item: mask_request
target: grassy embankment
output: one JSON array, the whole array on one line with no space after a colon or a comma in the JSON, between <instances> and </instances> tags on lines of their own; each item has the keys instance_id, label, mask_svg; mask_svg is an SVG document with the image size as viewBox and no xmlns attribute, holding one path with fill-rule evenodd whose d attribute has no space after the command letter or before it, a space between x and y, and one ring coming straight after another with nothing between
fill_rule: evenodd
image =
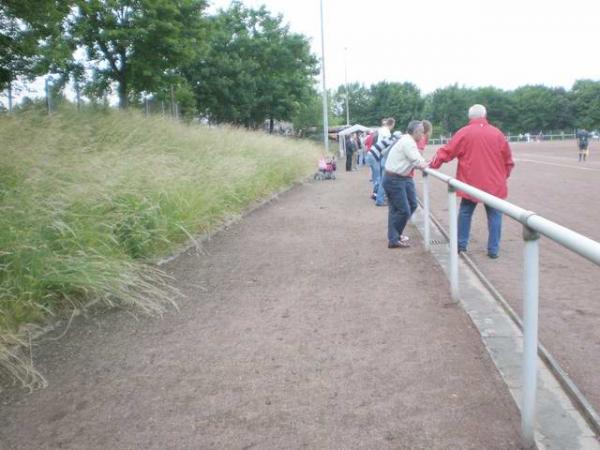
<instances>
[{"instance_id":1,"label":"grassy embankment","mask_svg":"<svg viewBox=\"0 0 600 450\"><path fill-rule=\"evenodd\" d=\"M99 300L109 305L132 305L147 313L160 312L172 300L172 294L161 272L147 262L153 258L167 254L191 236L211 230L226 219L239 214L253 202L287 186L314 170L320 149L313 143L274 137L261 133L228 128L208 128L195 125L188 126L157 117L145 118L141 114L112 111L77 111L66 109L50 117L39 111L22 112L11 117L0 116L0 375L27 385L41 380L27 359L11 352L15 345L28 343L29 324L42 324L51 316L68 316L70 311L87 302Z\"/></svg>"}]
</instances>

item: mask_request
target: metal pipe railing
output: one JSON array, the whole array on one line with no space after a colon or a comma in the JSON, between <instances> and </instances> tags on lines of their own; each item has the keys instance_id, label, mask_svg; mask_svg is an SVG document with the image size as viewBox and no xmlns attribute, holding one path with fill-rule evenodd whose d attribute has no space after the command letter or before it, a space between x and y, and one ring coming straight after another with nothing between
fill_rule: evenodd
<instances>
[{"instance_id":1,"label":"metal pipe railing","mask_svg":"<svg viewBox=\"0 0 600 450\"><path fill-rule=\"evenodd\" d=\"M458 285L457 212L456 195L455 191L461 191L523 224L524 253L523 296L523 358L522 373L523 385L521 411L522 438L526 447L534 447L535 421L535 412L537 385L538 322L539 312L539 236L543 235L600 266L600 243L513 204L435 170L427 168L423 170L424 184L425 230L426 248L430 249L429 236L429 178L435 177L448 185L448 199L450 248L449 269L452 299L458 300L460 296Z\"/></svg>"},{"instance_id":2,"label":"metal pipe railing","mask_svg":"<svg viewBox=\"0 0 600 450\"><path fill-rule=\"evenodd\" d=\"M515 220L568 249L599 265L600 265L600 243L570 229L560 225L534 213L492 195L440 172L439 171L427 168L423 172L436 178L455 188L456 190L464 192L475 198L507 215Z\"/></svg>"}]
</instances>

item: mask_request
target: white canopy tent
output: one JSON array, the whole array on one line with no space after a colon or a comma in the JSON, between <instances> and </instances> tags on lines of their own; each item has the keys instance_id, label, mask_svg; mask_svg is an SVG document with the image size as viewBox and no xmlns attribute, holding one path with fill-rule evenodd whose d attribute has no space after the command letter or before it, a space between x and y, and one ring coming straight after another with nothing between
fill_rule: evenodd
<instances>
[{"instance_id":1,"label":"white canopy tent","mask_svg":"<svg viewBox=\"0 0 600 450\"><path fill-rule=\"evenodd\" d=\"M366 127L359 124L355 124L339 132L338 133L338 137L340 153L340 157L344 157L346 153L346 136L359 131L368 133L375 130L372 128Z\"/></svg>"}]
</instances>

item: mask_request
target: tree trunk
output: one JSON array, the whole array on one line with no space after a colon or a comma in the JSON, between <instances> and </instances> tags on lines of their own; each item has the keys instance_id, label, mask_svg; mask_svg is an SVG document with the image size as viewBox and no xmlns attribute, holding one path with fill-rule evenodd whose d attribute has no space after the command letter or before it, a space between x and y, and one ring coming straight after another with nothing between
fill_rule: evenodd
<instances>
[{"instance_id":1,"label":"tree trunk","mask_svg":"<svg viewBox=\"0 0 600 450\"><path fill-rule=\"evenodd\" d=\"M273 133L274 125L274 120L273 116L270 116L269 121L269 134L271 134Z\"/></svg>"},{"instance_id":2,"label":"tree trunk","mask_svg":"<svg viewBox=\"0 0 600 450\"><path fill-rule=\"evenodd\" d=\"M126 84L126 81L124 75L118 82L119 107L121 109L127 109L128 107L127 82Z\"/></svg>"},{"instance_id":3,"label":"tree trunk","mask_svg":"<svg viewBox=\"0 0 600 450\"><path fill-rule=\"evenodd\" d=\"M8 85L8 110L10 114L12 111L13 105L12 86L12 80L9 80Z\"/></svg>"},{"instance_id":4,"label":"tree trunk","mask_svg":"<svg viewBox=\"0 0 600 450\"><path fill-rule=\"evenodd\" d=\"M80 84L78 80L75 81L76 100L77 106L77 110L79 111L81 107L81 99L80 88L81 90Z\"/></svg>"}]
</instances>

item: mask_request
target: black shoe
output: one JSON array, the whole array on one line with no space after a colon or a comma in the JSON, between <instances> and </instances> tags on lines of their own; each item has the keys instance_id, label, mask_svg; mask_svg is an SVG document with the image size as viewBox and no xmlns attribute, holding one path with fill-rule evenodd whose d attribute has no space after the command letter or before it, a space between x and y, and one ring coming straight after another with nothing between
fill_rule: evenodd
<instances>
[{"instance_id":1,"label":"black shoe","mask_svg":"<svg viewBox=\"0 0 600 450\"><path fill-rule=\"evenodd\" d=\"M492 259L496 259L499 258L499 255L497 254L488 253L487 256Z\"/></svg>"},{"instance_id":2,"label":"black shoe","mask_svg":"<svg viewBox=\"0 0 600 450\"><path fill-rule=\"evenodd\" d=\"M466 248L460 248L459 246L458 251L459 255L461 253L466 253L467 249L466 251Z\"/></svg>"},{"instance_id":3,"label":"black shoe","mask_svg":"<svg viewBox=\"0 0 600 450\"><path fill-rule=\"evenodd\" d=\"M409 246L411 245L406 242L398 242L394 243L388 243L388 249L407 248L411 247Z\"/></svg>"}]
</instances>

